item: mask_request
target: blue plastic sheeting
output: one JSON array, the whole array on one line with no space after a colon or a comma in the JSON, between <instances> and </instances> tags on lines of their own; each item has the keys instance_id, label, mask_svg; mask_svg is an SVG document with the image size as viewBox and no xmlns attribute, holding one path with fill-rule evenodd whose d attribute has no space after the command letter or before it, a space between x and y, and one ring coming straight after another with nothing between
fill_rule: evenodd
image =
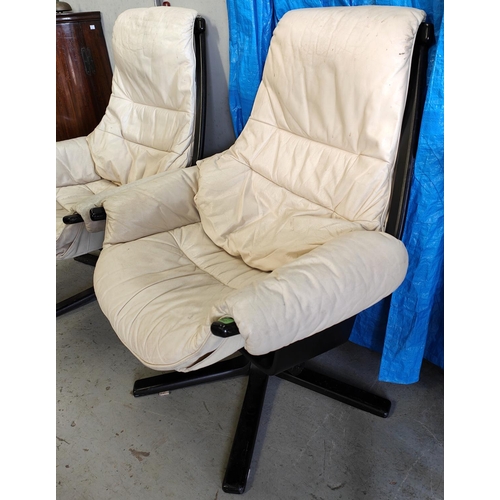
<instances>
[{"instance_id":1,"label":"blue plastic sheeting","mask_svg":"<svg viewBox=\"0 0 500 500\"><path fill-rule=\"evenodd\" d=\"M429 53L428 88L423 117L403 241L407 247L410 259L407 277L390 301L383 301L358 315L350 340L382 353L379 380L404 384L418 382L423 358L444 369L443 257L444 253L444 116L444 9L443 0L376 1L319 0L227 0L230 38L230 66L229 97L235 135L240 134L250 114L259 84L273 29L279 20L287 11L299 8L368 5L395 5L419 8L427 12L427 21L435 25L436 42Z\"/></svg>"},{"instance_id":2,"label":"blue plastic sheeting","mask_svg":"<svg viewBox=\"0 0 500 500\"><path fill-rule=\"evenodd\" d=\"M230 69L229 96L230 110L236 137L240 134L251 112L257 89L262 77L262 72L274 26L272 3L268 0L227 0L228 17L230 37L229 44Z\"/></svg>"}]
</instances>

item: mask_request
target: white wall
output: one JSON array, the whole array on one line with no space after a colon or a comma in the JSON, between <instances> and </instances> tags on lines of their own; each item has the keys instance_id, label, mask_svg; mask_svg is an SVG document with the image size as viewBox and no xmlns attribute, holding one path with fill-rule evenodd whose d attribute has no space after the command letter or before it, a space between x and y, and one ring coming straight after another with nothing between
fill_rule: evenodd
<instances>
[{"instance_id":1,"label":"white wall","mask_svg":"<svg viewBox=\"0 0 500 500\"><path fill-rule=\"evenodd\" d=\"M226 5L226 0L170 0L171 6L191 8L196 10L206 21L207 77L207 118L205 142L205 157L229 148L235 140L228 103L229 45L228 23ZM111 47L111 41L113 25L118 15L127 9L141 7L151 7L155 6L155 0L68 0L74 12L82 12L97 11L101 12L102 23L112 67L114 67L114 60Z\"/></svg>"}]
</instances>

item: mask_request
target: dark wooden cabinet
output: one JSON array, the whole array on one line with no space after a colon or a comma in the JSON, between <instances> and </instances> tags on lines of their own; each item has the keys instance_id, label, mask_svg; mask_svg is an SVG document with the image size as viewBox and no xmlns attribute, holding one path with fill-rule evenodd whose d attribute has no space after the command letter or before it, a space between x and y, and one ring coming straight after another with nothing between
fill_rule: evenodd
<instances>
[{"instance_id":1,"label":"dark wooden cabinet","mask_svg":"<svg viewBox=\"0 0 500 500\"><path fill-rule=\"evenodd\" d=\"M112 72L108 53L102 28L100 12L86 12L82 13L56 14L56 141L87 135L96 127L104 115L111 94Z\"/></svg>"}]
</instances>

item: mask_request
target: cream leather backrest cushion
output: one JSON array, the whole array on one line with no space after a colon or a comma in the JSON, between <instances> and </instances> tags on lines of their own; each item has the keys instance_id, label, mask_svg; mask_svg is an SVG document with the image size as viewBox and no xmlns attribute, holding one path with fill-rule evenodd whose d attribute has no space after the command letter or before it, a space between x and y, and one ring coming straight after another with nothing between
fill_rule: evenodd
<instances>
[{"instance_id":1,"label":"cream leather backrest cushion","mask_svg":"<svg viewBox=\"0 0 500 500\"><path fill-rule=\"evenodd\" d=\"M87 138L89 146L98 174L105 179L121 185L174 168L188 166L191 160L195 109L195 57L193 37L194 24L197 12L191 9L171 7L148 8L127 10L117 18L113 31L113 50L115 61L111 98L104 117L98 126Z\"/></svg>"},{"instance_id":2,"label":"cream leather backrest cushion","mask_svg":"<svg viewBox=\"0 0 500 500\"><path fill-rule=\"evenodd\" d=\"M421 10L400 7L364 6L293 10L284 15L274 32L260 85L249 121L234 145L228 151L199 163L199 189L196 199L204 229L213 241L233 255L239 255L248 265L266 271L275 269L343 233L355 230L383 230L388 206L393 170L406 98L415 33L426 14Z\"/></svg>"}]
</instances>

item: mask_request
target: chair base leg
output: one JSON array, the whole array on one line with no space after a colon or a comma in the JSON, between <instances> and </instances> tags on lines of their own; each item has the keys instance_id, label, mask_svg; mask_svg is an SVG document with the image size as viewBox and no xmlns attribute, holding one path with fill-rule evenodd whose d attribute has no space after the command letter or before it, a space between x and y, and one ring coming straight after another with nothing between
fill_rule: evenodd
<instances>
[{"instance_id":1,"label":"chair base leg","mask_svg":"<svg viewBox=\"0 0 500 500\"><path fill-rule=\"evenodd\" d=\"M392 403L389 400L364 390L316 372L310 369L304 368L297 373L283 372L277 375L278 377L334 399L377 416L384 418L388 417Z\"/></svg>"},{"instance_id":2,"label":"chair base leg","mask_svg":"<svg viewBox=\"0 0 500 500\"><path fill-rule=\"evenodd\" d=\"M268 380L268 376L252 366L249 373L248 382L245 396L231 450L222 487L223 491L227 493L238 494L244 493L249 475L253 452L258 432L259 426Z\"/></svg>"},{"instance_id":3,"label":"chair base leg","mask_svg":"<svg viewBox=\"0 0 500 500\"><path fill-rule=\"evenodd\" d=\"M90 302L96 298L95 295L94 288L91 287L56 304L56 317L75 309ZM97 262L98 256L89 253L75 257L73 260L95 267Z\"/></svg>"},{"instance_id":4,"label":"chair base leg","mask_svg":"<svg viewBox=\"0 0 500 500\"><path fill-rule=\"evenodd\" d=\"M192 372L172 372L142 379L136 381L133 388L133 396L138 397L155 394L216 381L234 377L248 375L250 364L243 356L239 356Z\"/></svg>"},{"instance_id":5,"label":"chair base leg","mask_svg":"<svg viewBox=\"0 0 500 500\"><path fill-rule=\"evenodd\" d=\"M89 253L87 254L81 255L74 258L75 261L79 262L95 267L97 262L98 256Z\"/></svg>"},{"instance_id":6,"label":"chair base leg","mask_svg":"<svg viewBox=\"0 0 500 500\"><path fill-rule=\"evenodd\" d=\"M56 304L56 317L75 309L83 305L92 301L96 299L94 289L95 288L91 287L67 299L61 301Z\"/></svg>"}]
</instances>

